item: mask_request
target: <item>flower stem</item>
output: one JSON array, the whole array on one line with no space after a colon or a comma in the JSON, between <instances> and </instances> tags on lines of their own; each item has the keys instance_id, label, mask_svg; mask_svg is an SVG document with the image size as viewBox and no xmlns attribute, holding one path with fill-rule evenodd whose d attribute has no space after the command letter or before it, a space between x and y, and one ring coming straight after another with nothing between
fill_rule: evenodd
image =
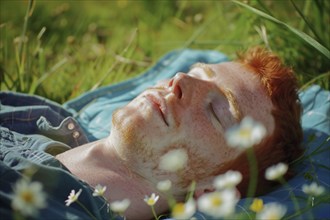
<instances>
[{"instance_id":1,"label":"flower stem","mask_svg":"<svg viewBox=\"0 0 330 220\"><path fill-rule=\"evenodd\" d=\"M196 182L194 181L193 180L190 186L189 191L186 198L186 201L188 201L193 198L194 193L196 186Z\"/></svg>"},{"instance_id":2,"label":"flower stem","mask_svg":"<svg viewBox=\"0 0 330 220\"><path fill-rule=\"evenodd\" d=\"M169 204L170 209L172 209L176 203L176 201L174 197L170 192L167 196L168 206Z\"/></svg>"},{"instance_id":3,"label":"flower stem","mask_svg":"<svg viewBox=\"0 0 330 220\"><path fill-rule=\"evenodd\" d=\"M300 211L299 203L298 202L292 190L288 184L282 176L281 178L280 176L279 181L289 192L290 197L293 203L295 209L298 214ZM300 219L301 219L301 217L297 218Z\"/></svg>"},{"instance_id":4,"label":"flower stem","mask_svg":"<svg viewBox=\"0 0 330 220\"><path fill-rule=\"evenodd\" d=\"M151 208L153 215L155 219L156 220L158 220L158 218L153 205L152 207L151 205Z\"/></svg>"},{"instance_id":5,"label":"flower stem","mask_svg":"<svg viewBox=\"0 0 330 220\"><path fill-rule=\"evenodd\" d=\"M24 216L21 216L23 215L19 212L15 211L13 214L14 220L24 220Z\"/></svg>"},{"instance_id":6,"label":"flower stem","mask_svg":"<svg viewBox=\"0 0 330 220\"><path fill-rule=\"evenodd\" d=\"M247 194L247 198L251 198L254 196L256 191L258 174L257 169L257 163L254 151L255 150L251 147L252 148L247 149L247 155L249 163L249 176L250 176L249 180L249 184Z\"/></svg>"},{"instance_id":7,"label":"flower stem","mask_svg":"<svg viewBox=\"0 0 330 220\"><path fill-rule=\"evenodd\" d=\"M97 220L97 219L84 205L78 200L76 200L77 204L85 210L86 212L92 219Z\"/></svg>"}]
</instances>

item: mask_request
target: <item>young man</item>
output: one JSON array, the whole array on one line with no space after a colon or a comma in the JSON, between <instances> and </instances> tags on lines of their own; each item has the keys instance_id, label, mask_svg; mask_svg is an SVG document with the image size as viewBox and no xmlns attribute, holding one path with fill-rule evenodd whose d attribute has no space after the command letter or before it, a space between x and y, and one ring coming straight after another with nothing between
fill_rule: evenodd
<instances>
[{"instance_id":1,"label":"young man","mask_svg":"<svg viewBox=\"0 0 330 220\"><path fill-rule=\"evenodd\" d=\"M291 70L283 66L278 57L269 52L256 48L241 56L238 61L215 64L196 64L187 74L179 73L170 80L158 84L142 93L127 105L113 113L111 135L107 138L71 149L56 155L56 159L69 170L72 174L92 187L100 184L108 188L105 194L106 199L110 202L127 198L132 202L124 215L129 219L145 219L152 218L152 213L150 209L145 203L141 202L144 196L155 192L161 195L156 207L157 213L165 213L169 209L165 196L155 188L158 182L168 179L172 181L172 190L175 197L178 201L183 201L192 181L196 182L195 197L213 190L212 184L214 177L225 172L230 169L240 171L243 175L243 180L239 188L242 194L246 192L249 176L247 158L244 150L233 149L227 145L224 135L227 129L240 122L245 116L249 116L264 125L268 135L260 144L254 147L260 175L259 184L264 184L263 171L271 165L282 161L287 163L298 155L302 132L300 124L300 107L297 92L296 80ZM184 149L188 155L187 165L179 172L169 172L164 170L159 166L160 158L173 149Z\"/></svg>"}]
</instances>

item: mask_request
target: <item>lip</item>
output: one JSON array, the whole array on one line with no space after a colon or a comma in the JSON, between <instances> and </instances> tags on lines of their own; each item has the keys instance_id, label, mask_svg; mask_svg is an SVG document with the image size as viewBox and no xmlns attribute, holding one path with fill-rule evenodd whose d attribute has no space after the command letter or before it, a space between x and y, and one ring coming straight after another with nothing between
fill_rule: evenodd
<instances>
[{"instance_id":1,"label":"lip","mask_svg":"<svg viewBox=\"0 0 330 220\"><path fill-rule=\"evenodd\" d=\"M166 118L166 105L165 101L162 97L153 95L154 94L147 94L144 96L154 109L158 112L160 116L163 120L166 125L169 126L169 124Z\"/></svg>"}]
</instances>

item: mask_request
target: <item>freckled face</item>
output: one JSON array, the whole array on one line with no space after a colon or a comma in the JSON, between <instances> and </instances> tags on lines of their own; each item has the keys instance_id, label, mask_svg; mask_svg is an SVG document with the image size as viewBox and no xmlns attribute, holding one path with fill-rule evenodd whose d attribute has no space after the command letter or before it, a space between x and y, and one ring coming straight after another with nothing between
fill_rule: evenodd
<instances>
[{"instance_id":1,"label":"freckled face","mask_svg":"<svg viewBox=\"0 0 330 220\"><path fill-rule=\"evenodd\" d=\"M159 158L171 149L182 148L187 149L189 160L185 175L196 179L207 175L220 166L238 156L240 151L229 148L225 143L224 134L227 129L236 123L243 117L248 115L264 124L269 133L274 131L274 123L271 114L272 104L265 92L258 78L250 70L238 63L231 62L211 65L196 65L186 74L180 73L171 79L145 91L124 107L116 111L113 116L112 127L110 138L120 156L135 165L133 166L149 178L155 178L154 174L162 177L163 173L158 168Z\"/></svg>"}]
</instances>

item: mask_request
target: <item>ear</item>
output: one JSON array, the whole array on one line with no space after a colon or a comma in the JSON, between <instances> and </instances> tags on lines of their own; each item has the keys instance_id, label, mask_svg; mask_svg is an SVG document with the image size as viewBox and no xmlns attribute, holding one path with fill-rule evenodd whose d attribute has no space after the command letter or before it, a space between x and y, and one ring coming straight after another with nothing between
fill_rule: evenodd
<instances>
[{"instance_id":1,"label":"ear","mask_svg":"<svg viewBox=\"0 0 330 220\"><path fill-rule=\"evenodd\" d=\"M194 198L197 199L204 194L207 193L215 191L215 189L213 188L209 188L211 189L206 189L202 190L202 189L195 190L194 194Z\"/></svg>"},{"instance_id":2,"label":"ear","mask_svg":"<svg viewBox=\"0 0 330 220\"><path fill-rule=\"evenodd\" d=\"M204 180L197 182L196 187L194 194L194 198L197 199L204 194L207 193L215 191L215 189L212 183L213 181L213 177L212 180L208 178L210 180Z\"/></svg>"}]
</instances>

